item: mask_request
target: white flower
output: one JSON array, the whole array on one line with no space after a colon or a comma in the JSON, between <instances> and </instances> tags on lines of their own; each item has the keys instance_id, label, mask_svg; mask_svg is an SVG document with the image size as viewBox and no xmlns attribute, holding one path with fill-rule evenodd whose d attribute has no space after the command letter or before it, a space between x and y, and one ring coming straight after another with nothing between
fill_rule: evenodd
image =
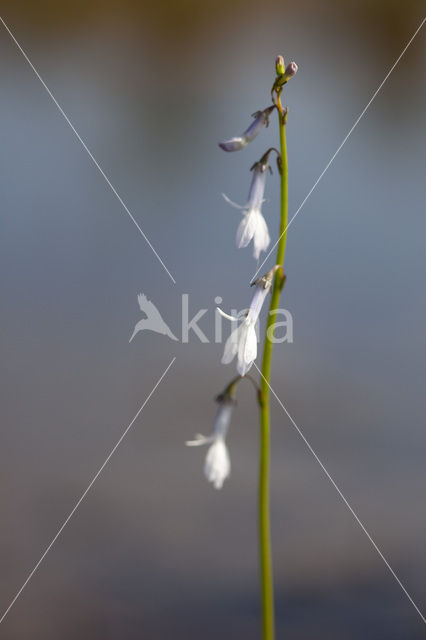
<instances>
[{"instance_id":1,"label":"white flower","mask_svg":"<svg viewBox=\"0 0 426 640\"><path fill-rule=\"evenodd\" d=\"M225 440L229 426L233 408L235 403L229 395L225 395L218 398L220 405L215 420L212 434L208 437L196 433L195 440L185 442L187 446L198 446L206 444L210 444L205 460L204 471L207 480L213 484L216 489L222 488L223 482L230 474L230 468L231 468L229 455Z\"/></svg>"},{"instance_id":2,"label":"white flower","mask_svg":"<svg viewBox=\"0 0 426 640\"><path fill-rule=\"evenodd\" d=\"M237 354L237 369L239 374L243 376L248 372L257 356L257 337L255 327L255 323L250 322L247 315L236 329L232 331L225 344L224 353L221 362L228 365L234 358ZM232 317L221 313L233 321L237 319Z\"/></svg>"},{"instance_id":3,"label":"white flower","mask_svg":"<svg viewBox=\"0 0 426 640\"><path fill-rule=\"evenodd\" d=\"M219 145L224 151L231 152L237 151L242 149L257 136L264 126L268 126L269 122L269 117L275 106L272 106L262 111L258 111L253 114L254 120L244 133L239 136L230 139L219 143Z\"/></svg>"},{"instance_id":4,"label":"white flower","mask_svg":"<svg viewBox=\"0 0 426 640\"><path fill-rule=\"evenodd\" d=\"M222 364L229 364L237 354L237 371L242 377L248 372L257 356L257 342L256 325L261 309L272 284L274 273L280 267L276 266L262 277L254 282L255 291L248 311L241 324L232 331L225 344L222 360ZM238 321L238 318L228 315L218 308L219 313L232 321Z\"/></svg>"},{"instance_id":5,"label":"white flower","mask_svg":"<svg viewBox=\"0 0 426 640\"><path fill-rule=\"evenodd\" d=\"M264 194L266 179L267 164L258 161L253 168L253 175L250 187L247 204L243 206L236 204L224 195L225 200L230 204L238 209L242 209L243 217L237 230L236 239L236 244L238 248L246 247L253 239L253 255L256 260L260 257L260 252L266 250L270 242L270 238L266 222L261 211L261 207L264 201Z\"/></svg>"}]
</instances>

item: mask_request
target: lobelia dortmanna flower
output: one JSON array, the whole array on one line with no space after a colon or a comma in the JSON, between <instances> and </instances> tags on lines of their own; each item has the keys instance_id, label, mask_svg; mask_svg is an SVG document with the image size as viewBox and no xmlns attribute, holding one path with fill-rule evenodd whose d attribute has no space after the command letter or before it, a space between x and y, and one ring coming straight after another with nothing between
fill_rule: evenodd
<instances>
[{"instance_id":1,"label":"lobelia dortmanna flower","mask_svg":"<svg viewBox=\"0 0 426 640\"><path fill-rule=\"evenodd\" d=\"M230 474L230 460L228 450L226 444L226 438L235 402L230 392L225 392L216 398L219 405L211 436L204 436L201 434L196 434L195 439L185 443L189 447L211 444L206 455L204 468L204 472L207 479L217 489L221 489L224 481Z\"/></svg>"},{"instance_id":2,"label":"lobelia dortmanna flower","mask_svg":"<svg viewBox=\"0 0 426 640\"><path fill-rule=\"evenodd\" d=\"M253 239L253 257L258 260L261 252L266 250L270 242L270 238L267 225L262 213L261 208L264 201L264 194L266 183L267 170L269 169L268 161L263 159L255 163L252 168L253 174L246 205L242 206L235 203L223 194L226 201L232 206L242 210L243 217L238 227L236 237L236 244L238 248L246 247Z\"/></svg>"},{"instance_id":3,"label":"lobelia dortmanna flower","mask_svg":"<svg viewBox=\"0 0 426 640\"><path fill-rule=\"evenodd\" d=\"M219 143L220 148L227 152L234 152L242 149L254 139L260 132L263 128L269 126L269 118L271 113L275 107L271 106L263 110L260 110L254 113L252 117L254 118L253 122L250 125L241 135Z\"/></svg>"},{"instance_id":4,"label":"lobelia dortmanna flower","mask_svg":"<svg viewBox=\"0 0 426 640\"><path fill-rule=\"evenodd\" d=\"M287 84L296 74L298 68L295 62L290 62L286 67L282 56L277 56L275 63L275 76L271 91L273 105L254 114L254 120L242 135L219 143L220 148L228 152L241 150L268 126L271 113L276 110L278 118L280 149L271 146L252 167L253 173L247 203L243 206L236 205L225 196L226 201L242 210L243 217L238 227L236 239L237 248L246 247L253 239L253 256L258 261L261 252L266 250L270 242L269 231L261 210L264 199L269 153L277 153L277 164L281 181L279 229L275 266L263 276L253 281L254 292L249 308L242 318L231 316L218 309L219 313L237 324L226 341L221 363L228 364L237 356L237 375L217 398L219 406L211 435L207 436L197 435L185 444L191 447L209 445L205 461L204 472L207 479L217 489L221 489L230 472L231 467L226 438L235 404L235 391L241 380L249 379L255 388L259 409L260 425L259 488L258 496L260 580L263 640L274 640L274 610L270 531L269 479L270 471L270 385L274 322L278 309L280 297L286 278L283 269L287 236L288 216L288 176L286 138L286 129L288 109L283 107L281 100L282 93ZM257 324L260 313L269 293L271 293L264 343L261 369L256 367L261 375L258 383L248 374L257 356Z\"/></svg>"},{"instance_id":5,"label":"lobelia dortmanna flower","mask_svg":"<svg viewBox=\"0 0 426 640\"><path fill-rule=\"evenodd\" d=\"M246 375L250 369L257 356L257 340L256 325L263 305L272 285L274 274L280 267L277 265L266 274L251 284L256 288L249 308L247 313L239 325L232 331L225 344L222 360L222 364L229 364L237 354L237 371L242 377ZM224 317L234 322L238 322L239 318L227 314L217 307L218 312Z\"/></svg>"}]
</instances>

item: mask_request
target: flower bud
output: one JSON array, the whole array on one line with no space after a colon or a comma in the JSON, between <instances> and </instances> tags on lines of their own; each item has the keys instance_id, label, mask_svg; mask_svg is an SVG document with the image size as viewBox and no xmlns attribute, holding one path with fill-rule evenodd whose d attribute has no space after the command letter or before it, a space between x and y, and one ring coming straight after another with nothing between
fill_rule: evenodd
<instances>
[{"instance_id":1,"label":"flower bud","mask_svg":"<svg viewBox=\"0 0 426 640\"><path fill-rule=\"evenodd\" d=\"M278 75L273 86L273 90L281 92L282 88L288 81L292 77L297 73L298 69L298 65L292 60L287 66L282 74Z\"/></svg>"},{"instance_id":2,"label":"flower bud","mask_svg":"<svg viewBox=\"0 0 426 640\"><path fill-rule=\"evenodd\" d=\"M231 152L237 151L242 149L256 137L263 128L269 126L269 118L272 111L275 107L273 105L263 110L253 114L254 120L246 130L241 135L219 143L219 145L224 151Z\"/></svg>"},{"instance_id":3,"label":"flower bud","mask_svg":"<svg viewBox=\"0 0 426 640\"><path fill-rule=\"evenodd\" d=\"M279 77L279 75L283 75L285 72L285 65L283 56L279 55L278 55L275 62L276 73Z\"/></svg>"},{"instance_id":4,"label":"flower bud","mask_svg":"<svg viewBox=\"0 0 426 640\"><path fill-rule=\"evenodd\" d=\"M297 73L298 69L298 65L293 61L292 60L287 66L285 70L285 74L287 78L291 78L292 77Z\"/></svg>"}]
</instances>

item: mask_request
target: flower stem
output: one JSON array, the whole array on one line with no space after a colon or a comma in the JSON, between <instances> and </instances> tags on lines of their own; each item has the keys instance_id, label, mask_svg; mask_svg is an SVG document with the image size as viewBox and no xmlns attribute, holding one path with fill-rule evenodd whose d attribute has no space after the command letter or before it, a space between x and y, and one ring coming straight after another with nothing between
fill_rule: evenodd
<instances>
[{"instance_id":1,"label":"flower stem","mask_svg":"<svg viewBox=\"0 0 426 640\"><path fill-rule=\"evenodd\" d=\"M266 330L260 383L261 391L260 416L260 456L259 479L259 539L262 607L262 622L263 640L274 640L274 596L271 549L270 522L270 404L269 384L271 372L272 342L269 329L274 322L279 303L283 282L283 270L278 270L275 275ZM276 104L279 118L280 144L282 167L281 175L280 220L280 238L277 249L276 264L282 266L284 262L287 233L288 209L288 174L285 126L286 114L281 105L280 95L278 95Z\"/></svg>"}]
</instances>

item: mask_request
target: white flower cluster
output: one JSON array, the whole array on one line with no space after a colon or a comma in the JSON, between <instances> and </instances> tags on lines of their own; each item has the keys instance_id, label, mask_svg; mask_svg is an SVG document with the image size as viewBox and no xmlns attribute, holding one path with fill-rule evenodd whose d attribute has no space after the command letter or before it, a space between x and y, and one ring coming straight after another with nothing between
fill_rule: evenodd
<instances>
[{"instance_id":1,"label":"white flower cluster","mask_svg":"<svg viewBox=\"0 0 426 640\"><path fill-rule=\"evenodd\" d=\"M237 370L240 377L246 376L257 356L257 342L256 325L264 302L272 286L275 272L280 267L276 266L264 276L254 282L255 290L248 311L239 324L239 318L231 316L218 309L220 314L237 324L226 341L221 363L228 364L237 356ZM246 247L253 240L253 257L258 261L261 251L266 251L270 242L270 238L267 225L261 210L264 200L269 150L252 168L253 173L247 203L243 206L237 205L224 195L226 201L233 206L242 210L243 217L237 229L236 242L238 248ZM210 445L206 457L204 471L206 478L217 489L221 488L231 469L229 453L225 442L234 405L233 392L235 384L231 383L218 399L219 407L211 436L197 434L194 440L186 442L188 446ZM243 134L220 143L219 146L224 150L230 152L241 150L258 135L261 130L269 124L269 117L275 105L254 114L254 121Z\"/></svg>"}]
</instances>

